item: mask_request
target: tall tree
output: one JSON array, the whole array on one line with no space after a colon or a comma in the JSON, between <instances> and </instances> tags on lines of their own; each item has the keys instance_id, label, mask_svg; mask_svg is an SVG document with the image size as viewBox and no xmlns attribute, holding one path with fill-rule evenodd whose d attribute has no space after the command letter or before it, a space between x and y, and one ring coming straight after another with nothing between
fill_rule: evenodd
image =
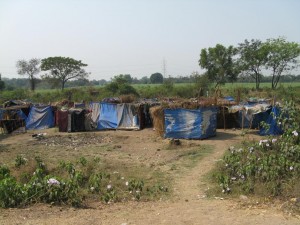
<instances>
[{"instance_id":1,"label":"tall tree","mask_svg":"<svg viewBox=\"0 0 300 225\"><path fill-rule=\"evenodd\" d=\"M88 78L88 73L81 67L85 67L88 65L83 63L79 60L76 60L72 58L66 57L62 57L58 56L60 57L49 57L45 59L42 59L41 63L41 67L42 71L50 71L50 74L45 76L48 77L53 78L59 80L61 84L61 89L63 90L67 81L76 78Z\"/></svg>"},{"instance_id":2,"label":"tall tree","mask_svg":"<svg viewBox=\"0 0 300 225\"><path fill-rule=\"evenodd\" d=\"M232 45L227 48L220 44L218 44L214 47L210 48L201 50L199 64L202 68L207 70L206 75L207 73L209 80L216 83L215 88L222 84L224 84L227 82L232 82L236 80L238 75L237 68L233 59L233 57L236 53L236 50Z\"/></svg>"},{"instance_id":3,"label":"tall tree","mask_svg":"<svg viewBox=\"0 0 300 225\"><path fill-rule=\"evenodd\" d=\"M243 76L249 76L255 79L256 87L256 89L259 89L260 84L262 76L261 70L264 68L267 62L268 58L268 51L264 44L260 40L256 40L252 39L253 40L249 41L246 39L244 42L239 44L238 51L240 55L238 62L240 68Z\"/></svg>"},{"instance_id":4,"label":"tall tree","mask_svg":"<svg viewBox=\"0 0 300 225\"><path fill-rule=\"evenodd\" d=\"M1 76L1 72L0 75L0 91L4 90L5 88L5 84L3 80L2 82Z\"/></svg>"},{"instance_id":5,"label":"tall tree","mask_svg":"<svg viewBox=\"0 0 300 225\"><path fill-rule=\"evenodd\" d=\"M17 73L20 75L27 75L29 79L30 83L31 90L33 91L35 90L36 78L35 76L40 72L40 68L39 65L41 61L40 59L33 58L28 61L24 60L21 60L17 61L16 65L17 69Z\"/></svg>"},{"instance_id":6,"label":"tall tree","mask_svg":"<svg viewBox=\"0 0 300 225\"><path fill-rule=\"evenodd\" d=\"M57 57L49 57L45 59L42 59L42 63L41 67L42 71L50 71L50 74L49 74L44 77L48 77L56 79L60 81L61 85L61 89L63 90L67 81L76 78L87 78L89 74L83 69L81 68L86 66L88 65L83 63L79 60L77 60L67 57L55 56Z\"/></svg>"},{"instance_id":7,"label":"tall tree","mask_svg":"<svg viewBox=\"0 0 300 225\"><path fill-rule=\"evenodd\" d=\"M275 89L283 73L288 72L299 66L298 61L297 63L297 58L300 54L300 47L299 43L293 42L286 42L285 38L279 37L281 38L273 39L268 39L265 45L268 49L268 60L266 66L266 68L271 70L272 78L272 89Z\"/></svg>"},{"instance_id":8,"label":"tall tree","mask_svg":"<svg viewBox=\"0 0 300 225\"><path fill-rule=\"evenodd\" d=\"M154 84L160 84L158 83L162 84L164 79L162 74L160 73L155 73L151 75L150 78L150 82Z\"/></svg>"}]
</instances>

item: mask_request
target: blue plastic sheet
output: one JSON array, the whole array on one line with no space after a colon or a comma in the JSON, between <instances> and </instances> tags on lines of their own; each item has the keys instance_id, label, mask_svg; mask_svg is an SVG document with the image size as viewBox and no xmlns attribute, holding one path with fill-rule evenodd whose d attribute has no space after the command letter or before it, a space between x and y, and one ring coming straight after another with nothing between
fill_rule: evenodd
<instances>
[{"instance_id":1,"label":"blue plastic sheet","mask_svg":"<svg viewBox=\"0 0 300 225\"><path fill-rule=\"evenodd\" d=\"M25 122L26 124L26 129L30 130L39 129L45 129L50 128L54 126L54 114L51 106L42 107L38 107L34 106L30 108L30 111L28 116Z\"/></svg>"},{"instance_id":2,"label":"blue plastic sheet","mask_svg":"<svg viewBox=\"0 0 300 225\"><path fill-rule=\"evenodd\" d=\"M266 122L268 124L269 128L270 129L267 129L263 127L260 128L259 134L263 136L266 135L279 135L283 134L283 131L281 127L277 122L276 118L280 115L280 109L277 107L273 107L271 112Z\"/></svg>"},{"instance_id":3,"label":"blue plastic sheet","mask_svg":"<svg viewBox=\"0 0 300 225\"><path fill-rule=\"evenodd\" d=\"M117 105L118 115L118 128L131 129L139 129L139 122L138 117L135 112L134 106L132 104L128 104L124 103L126 104L119 104Z\"/></svg>"},{"instance_id":4,"label":"blue plastic sheet","mask_svg":"<svg viewBox=\"0 0 300 225\"><path fill-rule=\"evenodd\" d=\"M100 112L99 119L97 127L97 129L101 130L106 129L116 129L118 126L118 121L117 108L117 104L109 103L100 103Z\"/></svg>"},{"instance_id":5,"label":"blue plastic sheet","mask_svg":"<svg viewBox=\"0 0 300 225\"><path fill-rule=\"evenodd\" d=\"M90 109L92 109L93 110L92 115L92 120L97 123L97 128L98 130L109 129L138 129L140 128L139 124L139 120L138 116L135 111L134 105L126 103L122 104L120 104L101 102L103 103L90 103Z\"/></svg>"},{"instance_id":6,"label":"blue plastic sheet","mask_svg":"<svg viewBox=\"0 0 300 225\"><path fill-rule=\"evenodd\" d=\"M227 96L223 98L226 100L229 101L234 101L234 98L231 96Z\"/></svg>"},{"instance_id":7,"label":"blue plastic sheet","mask_svg":"<svg viewBox=\"0 0 300 225\"><path fill-rule=\"evenodd\" d=\"M193 110L185 109L164 109L165 125L165 138L172 138L195 139L202 139L217 135L216 134L217 119L217 109L213 107L209 107L211 108L206 108Z\"/></svg>"}]
</instances>

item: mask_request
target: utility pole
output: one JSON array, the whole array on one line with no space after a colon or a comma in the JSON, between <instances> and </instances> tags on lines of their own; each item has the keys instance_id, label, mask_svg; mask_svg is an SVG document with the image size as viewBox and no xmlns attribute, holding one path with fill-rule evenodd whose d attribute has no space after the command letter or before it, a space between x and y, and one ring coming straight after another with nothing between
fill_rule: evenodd
<instances>
[{"instance_id":1,"label":"utility pole","mask_svg":"<svg viewBox=\"0 0 300 225\"><path fill-rule=\"evenodd\" d=\"M164 57L162 67L164 80L166 78L167 68L165 67L167 67L165 58Z\"/></svg>"}]
</instances>

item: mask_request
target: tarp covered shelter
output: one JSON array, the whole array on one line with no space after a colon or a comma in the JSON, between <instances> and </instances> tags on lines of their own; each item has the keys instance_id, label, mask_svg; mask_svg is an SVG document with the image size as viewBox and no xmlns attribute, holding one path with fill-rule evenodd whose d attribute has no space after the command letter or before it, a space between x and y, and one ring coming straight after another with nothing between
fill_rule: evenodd
<instances>
[{"instance_id":1,"label":"tarp covered shelter","mask_svg":"<svg viewBox=\"0 0 300 225\"><path fill-rule=\"evenodd\" d=\"M50 128L54 126L54 114L53 110L51 106L31 106L29 114L25 122L26 124L26 129L30 130L39 129L45 129Z\"/></svg>"},{"instance_id":2,"label":"tarp covered shelter","mask_svg":"<svg viewBox=\"0 0 300 225\"><path fill-rule=\"evenodd\" d=\"M185 109L181 108L175 109L164 109L164 137L167 138L192 139L203 139L214 136L216 135L217 117L217 107L204 107L206 108L194 109Z\"/></svg>"},{"instance_id":3,"label":"tarp covered shelter","mask_svg":"<svg viewBox=\"0 0 300 225\"><path fill-rule=\"evenodd\" d=\"M272 106L270 104L264 103L252 103L250 104L249 103L245 104L235 105L228 108L228 112L234 114L238 113L237 117L235 117L237 121L236 121L239 128L259 128L262 121L266 121L268 118L270 114Z\"/></svg>"},{"instance_id":4,"label":"tarp covered shelter","mask_svg":"<svg viewBox=\"0 0 300 225\"><path fill-rule=\"evenodd\" d=\"M119 104L102 102L100 103L90 103L90 110L92 110L92 115L91 117L93 122L97 124L97 130L114 129L140 129L139 122L139 118L138 113L134 104L128 103L123 103Z\"/></svg>"},{"instance_id":5,"label":"tarp covered shelter","mask_svg":"<svg viewBox=\"0 0 300 225\"><path fill-rule=\"evenodd\" d=\"M268 126L268 128L262 127L260 129L259 134L263 136L266 135L279 135L283 134L283 131L281 127L278 123L276 118L280 115L280 109L277 107L273 107L271 112L266 121L266 123Z\"/></svg>"}]
</instances>

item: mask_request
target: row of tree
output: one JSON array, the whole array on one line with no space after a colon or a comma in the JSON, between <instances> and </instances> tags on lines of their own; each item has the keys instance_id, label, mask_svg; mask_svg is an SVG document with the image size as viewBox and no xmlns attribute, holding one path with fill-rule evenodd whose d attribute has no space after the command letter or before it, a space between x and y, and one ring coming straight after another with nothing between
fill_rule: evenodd
<instances>
[{"instance_id":1,"label":"row of tree","mask_svg":"<svg viewBox=\"0 0 300 225\"><path fill-rule=\"evenodd\" d=\"M31 90L35 91L36 81L36 75L41 71L45 71L48 72L41 77L53 84L60 84L63 90L67 81L75 78L79 78L83 79L87 78L89 74L82 68L88 65L83 63L79 60L77 60L67 57L49 57L41 60L39 59L32 59L28 61L24 60L20 60L16 62L17 71L19 75L24 75L28 76L30 82Z\"/></svg>"},{"instance_id":2,"label":"row of tree","mask_svg":"<svg viewBox=\"0 0 300 225\"><path fill-rule=\"evenodd\" d=\"M263 77L263 73L271 76L272 89L275 89L282 76L299 66L297 59L300 54L300 47L299 43L285 41L287 40L281 37L276 39L269 39L264 42L260 40L253 40L249 41L246 39L243 43L239 43L237 47L232 46L226 47L220 44L218 44L214 47L202 49L201 52L199 62L200 67L207 70L205 74L211 82L215 82L216 87L227 82L233 82L237 80L238 76L243 77L250 77L255 80L257 90L258 89Z\"/></svg>"},{"instance_id":3,"label":"row of tree","mask_svg":"<svg viewBox=\"0 0 300 225\"><path fill-rule=\"evenodd\" d=\"M245 81L248 82L255 81L257 90L260 84L268 79L270 80L272 88L275 89L282 76L299 66L297 58L300 54L300 47L298 43L292 42L288 42L283 38L269 39L264 42L259 40L252 39L251 41L246 40L242 43L239 43L237 47L232 46L226 47L218 43L215 47L205 48L201 50L199 62L200 67L207 71L203 74L193 73L189 76L184 76L175 78L169 77L166 81L175 83L184 82L202 82L207 81L215 83L216 87L227 82ZM31 90L35 90L37 83L42 83L41 81L48 83L52 88L60 86L63 90L68 81L75 79L74 83L79 86L91 84L88 78L90 74L83 69L88 65L78 60L67 57L59 57L50 57L43 59L19 60L16 64L18 75L25 75L29 78ZM149 77L143 77L140 79L134 78L129 74L115 76L110 82L114 84L151 83L163 83L164 79L162 73L154 73ZM107 80L99 80L98 84L107 84ZM4 88L4 84L0 77L0 88ZM46 72L39 78L37 75L42 71ZM91 83L97 84L97 81L93 82ZM122 80L116 79L116 76Z\"/></svg>"},{"instance_id":4,"label":"row of tree","mask_svg":"<svg viewBox=\"0 0 300 225\"><path fill-rule=\"evenodd\" d=\"M36 84L41 80L37 76L41 71L45 71L46 73L40 77L48 83L53 87L60 86L62 90L64 89L67 81L74 79L76 79L82 82L87 81L89 74L83 69L88 65L78 60L67 57L49 57L41 60L34 58L28 61L24 60L20 60L16 62L17 71L19 75L26 75L30 82L30 87L33 92L36 88ZM163 83L163 75L159 73L155 73L150 76L150 79L143 77L142 79L148 82L155 83ZM128 83L133 83L134 81L138 82L137 78L133 78L128 74L124 75L119 75ZM102 84L106 83L106 80L101 80Z\"/></svg>"}]
</instances>

